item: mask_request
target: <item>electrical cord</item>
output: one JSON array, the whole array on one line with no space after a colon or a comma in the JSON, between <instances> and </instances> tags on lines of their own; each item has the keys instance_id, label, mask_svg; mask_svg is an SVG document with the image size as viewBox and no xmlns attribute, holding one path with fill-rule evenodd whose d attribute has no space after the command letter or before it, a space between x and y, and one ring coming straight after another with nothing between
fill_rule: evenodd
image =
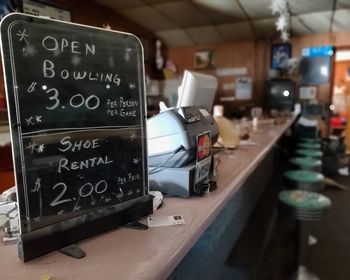
<instances>
[{"instance_id":1,"label":"electrical cord","mask_svg":"<svg viewBox=\"0 0 350 280\"><path fill-rule=\"evenodd\" d=\"M161 170L157 171L157 170L162 167L167 163L179 152L185 148L183 147L185 146L181 145L176 149L172 152L172 153L167 159L157 166L153 168L149 171L149 174L153 174L158 172Z\"/></svg>"}]
</instances>

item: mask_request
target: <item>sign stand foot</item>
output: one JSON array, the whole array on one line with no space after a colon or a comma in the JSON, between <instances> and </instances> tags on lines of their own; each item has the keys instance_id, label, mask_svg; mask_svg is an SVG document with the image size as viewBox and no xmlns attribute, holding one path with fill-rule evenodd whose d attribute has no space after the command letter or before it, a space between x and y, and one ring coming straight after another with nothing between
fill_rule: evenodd
<instances>
[{"instance_id":1,"label":"sign stand foot","mask_svg":"<svg viewBox=\"0 0 350 280\"><path fill-rule=\"evenodd\" d=\"M138 230L147 230L149 228L148 225L146 225L140 222L136 221L131 221L133 222L130 222L124 225L127 228Z\"/></svg>"},{"instance_id":2,"label":"sign stand foot","mask_svg":"<svg viewBox=\"0 0 350 280\"><path fill-rule=\"evenodd\" d=\"M66 247L59 249L58 251L63 254L74 258L79 259L85 257L86 253L76 244L73 244Z\"/></svg>"}]
</instances>

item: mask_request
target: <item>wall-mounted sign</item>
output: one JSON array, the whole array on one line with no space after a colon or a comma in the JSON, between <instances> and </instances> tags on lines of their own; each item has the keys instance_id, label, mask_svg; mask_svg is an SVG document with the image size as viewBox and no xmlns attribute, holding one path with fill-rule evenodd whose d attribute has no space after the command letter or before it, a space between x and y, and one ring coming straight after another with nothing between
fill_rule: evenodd
<instances>
[{"instance_id":1,"label":"wall-mounted sign","mask_svg":"<svg viewBox=\"0 0 350 280\"><path fill-rule=\"evenodd\" d=\"M315 100L317 96L317 87L300 87L299 90L299 97L300 99Z\"/></svg>"},{"instance_id":2,"label":"wall-mounted sign","mask_svg":"<svg viewBox=\"0 0 350 280\"><path fill-rule=\"evenodd\" d=\"M143 58L141 43L134 35L81 26L19 14L11 14L4 19L1 25L2 52L5 70L8 106L10 119L20 217L22 257L26 260L116 225L144 215L152 211L152 202L148 196L147 157L145 133L145 114ZM69 235L69 231L73 231L74 235ZM139 210L131 210L134 206Z\"/></svg>"},{"instance_id":3,"label":"wall-mounted sign","mask_svg":"<svg viewBox=\"0 0 350 280\"><path fill-rule=\"evenodd\" d=\"M334 47L329 45L325 46L316 46L305 48L302 49L302 56L305 57L310 57L329 56L333 56L334 52Z\"/></svg>"},{"instance_id":4,"label":"wall-mounted sign","mask_svg":"<svg viewBox=\"0 0 350 280\"><path fill-rule=\"evenodd\" d=\"M236 83L235 90L236 95L235 96L237 100L251 100L252 98L252 78L250 77L240 77L236 79Z\"/></svg>"},{"instance_id":5,"label":"wall-mounted sign","mask_svg":"<svg viewBox=\"0 0 350 280\"><path fill-rule=\"evenodd\" d=\"M216 70L216 75L219 76L234 76L247 75L248 73L248 69L245 67L234 67L230 68L220 68Z\"/></svg>"}]
</instances>

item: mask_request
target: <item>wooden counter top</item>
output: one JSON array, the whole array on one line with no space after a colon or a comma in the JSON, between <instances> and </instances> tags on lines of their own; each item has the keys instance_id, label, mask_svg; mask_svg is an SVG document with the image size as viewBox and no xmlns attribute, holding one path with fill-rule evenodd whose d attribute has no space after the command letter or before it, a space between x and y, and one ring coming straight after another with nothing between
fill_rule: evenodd
<instances>
[{"instance_id":1,"label":"wooden counter top","mask_svg":"<svg viewBox=\"0 0 350 280\"><path fill-rule=\"evenodd\" d=\"M163 207L154 213L152 216L183 215L186 225L152 228L146 231L141 231L124 228L117 229L80 242L80 246L87 254L85 258L78 260L68 257L58 252L54 252L24 264L17 256L17 250L16 245L0 245L0 259L2 274L6 279L41 279L42 275L47 275L56 280L77 279L91 280L118 279L166 279L210 224L242 185L246 179L278 140L284 132L291 125L292 119L285 124L275 125L271 123L259 123L259 130L252 136L252 141L258 145L241 146L232 153L224 152L220 153L221 162L217 179L217 190L203 197L194 197L186 199L180 198L166 198Z\"/></svg>"}]
</instances>

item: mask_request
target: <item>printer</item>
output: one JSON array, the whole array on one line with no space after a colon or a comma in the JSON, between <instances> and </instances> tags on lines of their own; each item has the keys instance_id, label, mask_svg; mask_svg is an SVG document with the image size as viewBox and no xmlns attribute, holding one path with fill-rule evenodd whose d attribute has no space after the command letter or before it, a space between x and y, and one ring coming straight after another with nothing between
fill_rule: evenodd
<instances>
[{"instance_id":1,"label":"printer","mask_svg":"<svg viewBox=\"0 0 350 280\"><path fill-rule=\"evenodd\" d=\"M149 181L151 190L158 190L165 194L186 197L197 194L201 194L204 190L201 186L201 182L196 182L195 178L196 166L197 140L197 136L209 130L211 138L211 143L215 143L218 137L219 131L216 123L213 117L206 109L202 109L198 107L181 107L179 108L170 108L148 119L147 124L148 161L149 169Z\"/></svg>"}]
</instances>

